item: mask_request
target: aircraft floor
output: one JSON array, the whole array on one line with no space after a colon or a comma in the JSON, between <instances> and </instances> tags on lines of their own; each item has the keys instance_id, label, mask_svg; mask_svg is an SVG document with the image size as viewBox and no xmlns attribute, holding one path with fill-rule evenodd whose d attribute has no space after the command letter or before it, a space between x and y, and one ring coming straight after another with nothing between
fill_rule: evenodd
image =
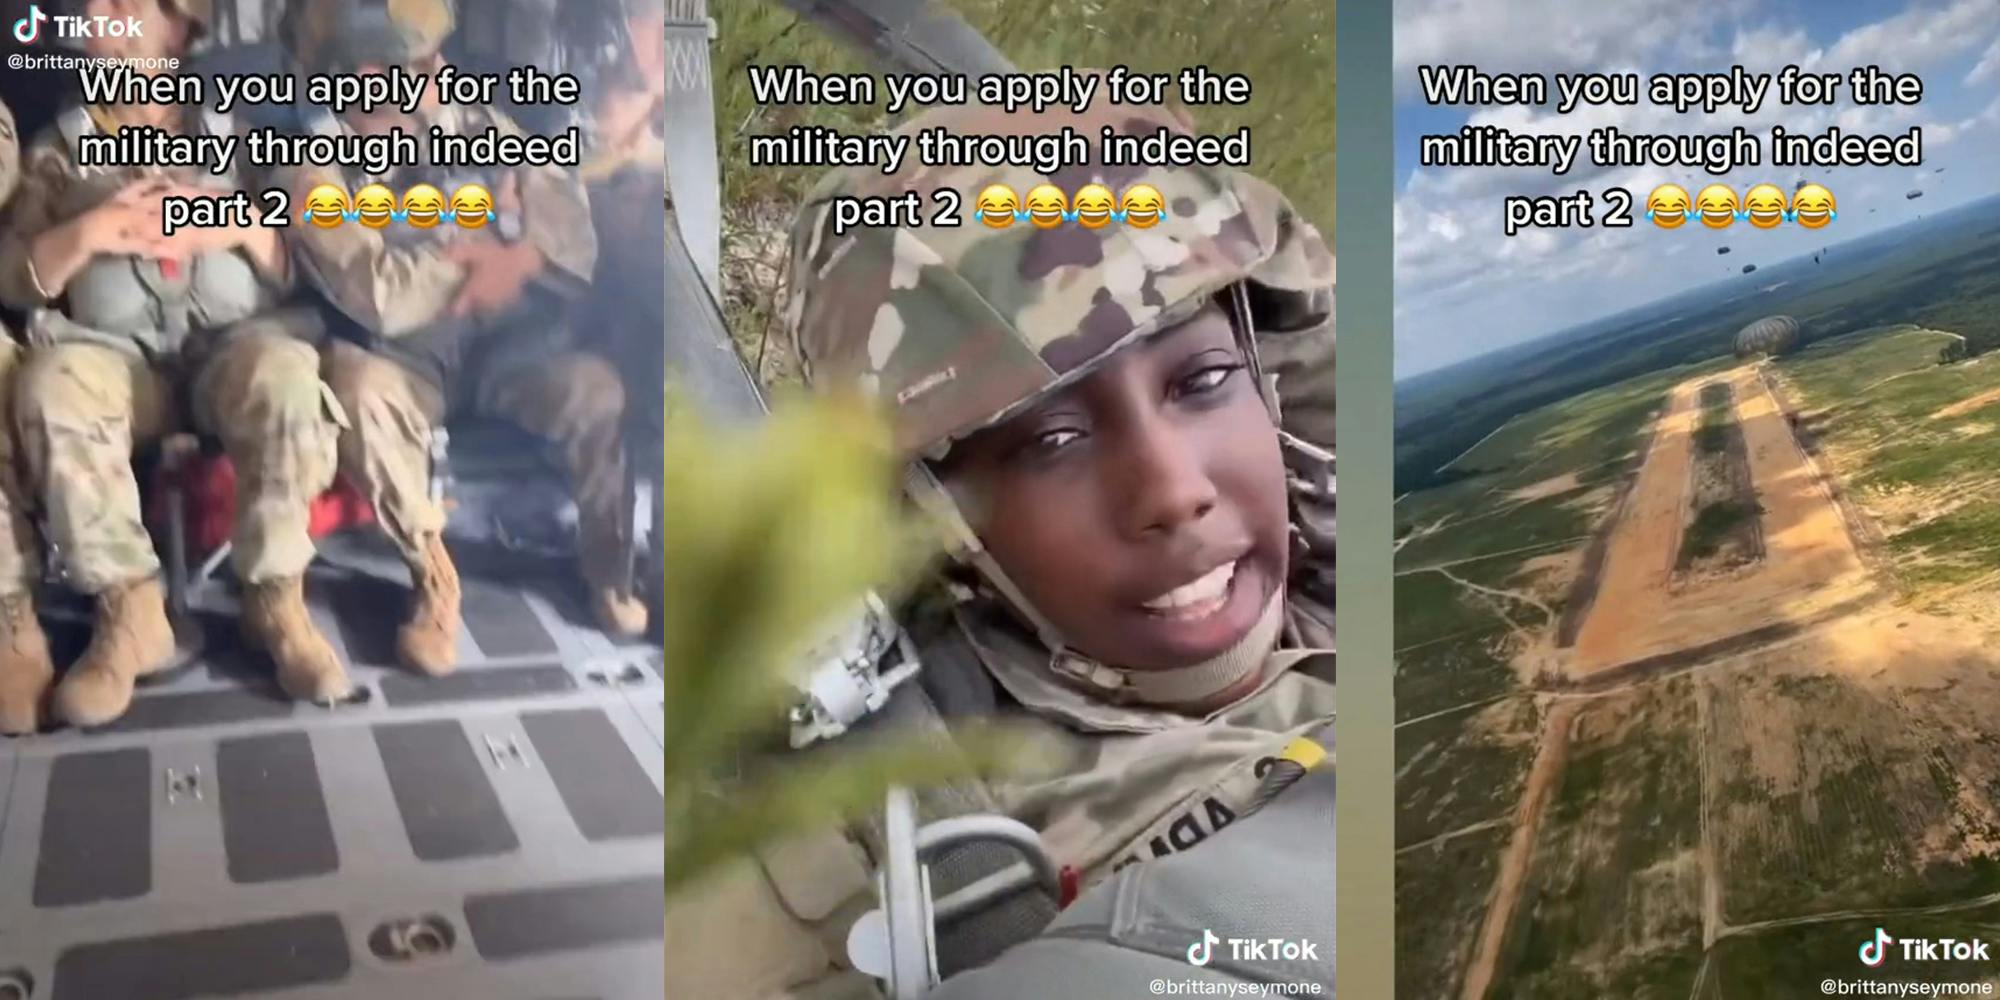
<instances>
[{"instance_id":1,"label":"aircraft floor","mask_svg":"<svg viewBox=\"0 0 2000 1000\"><path fill-rule=\"evenodd\" d=\"M95 732L64 730L0 743L0 998L79 1000L237 996L296 998L485 998L654 1000L664 994L659 648L619 644L593 629L565 567L459 550L466 602L459 672L425 679L393 666L393 639L406 596L406 573L382 545L359 533L327 543L307 585L313 616L350 665L360 696L335 708L295 704L279 696L268 662L237 640L233 585L210 582L190 600L205 642L194 663L169 679L144 687L126 717ZM88 607L69 600L43 614L59 663L74 657L88 639Z\"/></svg>"}]
</instances>

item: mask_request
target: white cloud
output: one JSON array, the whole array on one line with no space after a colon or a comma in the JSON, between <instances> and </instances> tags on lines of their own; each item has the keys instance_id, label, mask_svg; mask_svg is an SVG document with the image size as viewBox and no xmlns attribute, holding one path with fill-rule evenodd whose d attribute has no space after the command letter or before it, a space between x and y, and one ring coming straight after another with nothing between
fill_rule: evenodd
<instances>
[{"instance_id":1,"label":"white cloud","mask_svg":"<svg viewBox=\"0 0 2000 1000\"><path fill-rule=\"evenodd\" d=\"M1855 66L1875 65L1891 73L1923 72L1989 45L1967 82L2000 75L2000 42L1991 35L2000 18L2000 0L1914 0L1904 9L1833 39L1822 39L1747 0L1734 0L1691 17L1686 4L1638 0L1515 0L1505 4L1455 0L1398 0L1395 55L1399 99L1410 100L1416 65L1472 63L1489 72L1613 71L1638 73L1643 99L1637 106L1584 106L1563 117L1553 107L1509 106L1470 109L1467 124L1500 126L1521 134L1585 136L1608 127L1628 135L1709 135L1740 126L1762 143L1773 126L1814 137L1837 125L1845 133L1900 135L1915 125L1923 129L1927 163L1917 176L1929 178L1931 153L1949 148L1954 157L1999 155L2000 96L1974 114L1952 80L1927 77L1924 101L1916 106L1853 105L1844 75ZM1573 172L1560 177L1545 169L1417 167L1395 201L1398 310L1416 343L1434 337L1460 344L1423 347L1412 356L1419 368L1467 352L1459 331L1471 320L1487 330L1511 329L1523 336L1547 333L1607 310L1645 302L1682 284L1712 281L1732 271L1712 259L1716 233L1682 231L1667 237L1643 220L1644 196L1660 183L1677 182L1692 192L1716 179L1743 190L1766 180L1789 190L1807 177L1837 187L1844 205L1900 206L1907 169L1742 167L1717 176L1696 167L1598 166L1584 149ZM1713 115L1679 114L1644 100L1643 89L1652 73L1696 69L1715 72L1734 62L1761 73L1791 65L1844 77L1838 101L1831 105L1779 106L1774 87L1754 115L1731 107ZM1614 186L1634 195L1634 227L1622 229L1529 230L1511 239L1502 233L1502 200L1511 195L1569 195L1582 188L1597 196ZM1764 261L1818 244L1790 232L1758 235ZM1883 225L1899 213L1880 207Z\"/></svg>"},{"instance_id":2,"label":"white cloud","mask_svg":"<svg viewBox=\"0 0 2000 1000\"><path fill-rule=\"evenodd\" d=\"M1974 67L1963 80L1964 85L1971 86L2000 76L2000 36L1997 36Z\"/></svg>"}]
</instances>

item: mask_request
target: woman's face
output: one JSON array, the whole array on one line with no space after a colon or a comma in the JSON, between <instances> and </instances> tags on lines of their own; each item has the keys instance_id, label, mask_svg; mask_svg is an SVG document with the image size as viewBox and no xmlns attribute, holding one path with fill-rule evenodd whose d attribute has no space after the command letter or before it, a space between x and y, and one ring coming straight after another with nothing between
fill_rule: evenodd
<instances>
[{"instance_id":1,"label":"woman's face","mask_svg":"<svg viewBox=\"0 0 2000 1000\"><path fill-rule=\"evenodd\" d=\"M1168 669L1192 665L1224 652L1249 633L1286 575L1289 531L1285 475L1278 437L1223 311L1213 306L1176 328L1121 351L1086 378L1000 425L981 432L955 448L944 470L955 491L966 497L979 536L1008 578L1078 653L1123 669Z\"/></svg>"}]
</instances>

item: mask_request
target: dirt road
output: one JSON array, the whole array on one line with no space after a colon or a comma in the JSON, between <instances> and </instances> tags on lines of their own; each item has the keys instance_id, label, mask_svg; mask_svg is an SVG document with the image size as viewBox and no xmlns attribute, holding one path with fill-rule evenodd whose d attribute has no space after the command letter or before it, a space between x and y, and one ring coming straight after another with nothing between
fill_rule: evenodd
<instances>
[{"instance_id":1,"label":"dirt road","mask_svg":"<svg viewBox=\"0 0 2000 1000\"><path fill-rule=\"evenodd\" d=\"M1603 573L1567 666L1572 677L1583 679L1629 662L1723 639L1777 623L1805 620L1868 593L1869 579L1833 497L1755 366L1743 366L1722 375L1682 382L1672 392L1620 523L1613 526ZM1744 437L1765 547L1764 560L1736 575L1675 586L1674 565L1688 513L1693 435L1699 386L1716 377L1729 379L1735 396L1734 411Z\"/></svg>"},{"instance_id":2,"label":"dirt road","mask_svg":"<svg viewBox=\"0 0 2000 1000\"><path fill-rule=\"evenodd\" d=\"M1582 701L1561 698L1550 705L1535 758L1517 808L1514 831L1496 876L1493 895L1485 915L1464 982L1463 1000L1483 1000L1495 972L1508 927L1525 888L1541 818L1547 800L1561 774L1567 755L1574 716Z\"/></svg>"}]
</instances>

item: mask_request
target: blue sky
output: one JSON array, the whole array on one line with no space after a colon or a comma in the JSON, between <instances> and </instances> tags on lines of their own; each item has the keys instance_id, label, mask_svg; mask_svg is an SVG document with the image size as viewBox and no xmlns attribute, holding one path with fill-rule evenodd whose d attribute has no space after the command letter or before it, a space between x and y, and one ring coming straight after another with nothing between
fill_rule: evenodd
<instances>
[{"instance_id":1,"label":"blue sky","mask_svg":"<svg viewBox=\"0 0 2000 1000\"><path fill-rule=\"evenodd\" d=\"M1707 4L1674 0L1396 0L1396 376L1414 375L1730 277L1745 263L1773 263L2000 191L2000 0L1918 0L1911 2L1736 0ZM1436 168L1416 164L1419 136L1455 132L1470 121L1527 131L1583 133L1608 124L1628 133L1708 133L1740 124L1760 138L1774 125L1815 135L1836 124L1846 133L1904 133L1914 125L1924 130L1922 167L1846 168L1746 167L1717 178L1694 168L1600 168L1582 162L1565 177L1540 168ZM1548 74L1564 72L1633 72L1644 81L1659 72L1725 72L1738 62L1752 72L1775 72L1787 65L1842 74L1860 64L1923 77L1926 94L1918 105L1857 107L1846 92L1831 106L1783 107L1770 98L1754 117L1726 109L1711 117L1648 105L1584 107L1561 117L1552 108L1427 106L1417 88L1418 65L1469 63L1487 71ZM1506 238L1501 225L1503 197L1625 187L1640 204L1655 185L1672 180L1692 192L1718 179L1741 191L1766 180L1790 191L1801 175L1828 186L1839 201L1839 220L1816 233L1790 225L1763 232L1740 223L1720 232L1690 227L1666 232L1643 222L1627 229L1538 230Z\"/></svg>"}]
</instances>

